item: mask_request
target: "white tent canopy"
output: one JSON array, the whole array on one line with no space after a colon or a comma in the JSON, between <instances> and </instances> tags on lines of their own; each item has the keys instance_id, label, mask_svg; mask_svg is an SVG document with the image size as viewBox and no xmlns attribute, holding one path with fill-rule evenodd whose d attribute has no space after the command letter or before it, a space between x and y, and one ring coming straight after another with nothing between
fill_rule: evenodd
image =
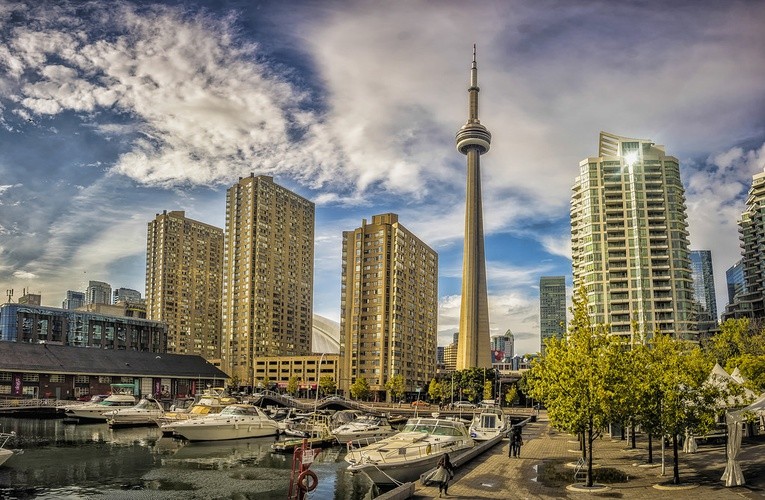
<instances>
[{"instance_id":1,"label":"white tent canopy","mask_svg":"<svg viewBox=\"0 0 765 500\"><path fill-rule=\"evenodd\" d=\"M765 418L765 392L754 401L743 409L726 413L726 422L728 429L727 458L728 457L726 468L721 480L725 482L725 486L737 486L745 484L745 480L739 464L735 459L740 450L742 437L742 423L748 414L755 414L761 418Z\"/></svg>"}]
</instances>

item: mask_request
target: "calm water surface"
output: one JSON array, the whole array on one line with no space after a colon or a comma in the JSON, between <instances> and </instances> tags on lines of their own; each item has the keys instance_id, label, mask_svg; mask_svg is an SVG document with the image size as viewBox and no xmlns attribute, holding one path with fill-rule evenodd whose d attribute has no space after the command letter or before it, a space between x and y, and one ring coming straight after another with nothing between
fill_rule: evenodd
<instances>
[{"instance_id":1,"label":"calm water surface","mask_svg":"<svg viewBox=\"0 0 765 500\"><path fill-rule=\"evenodd\" d=\"M292 454L271 453L270 446L275 438L265 438L198 443L163 437L156 426L110 430L106 424L65 424L60 420L0 418L0 429L6 432L15 431L17 435L5 446L18 452L0 467L0 498L7 499L175 499L285 499L288 492ZM311 468L319 477L319 486L308 496L315 499L356 500L367 498L372 485L366 477L345 472L344 447L326 447L318 456Z\"/></svg>"}]
</instances>

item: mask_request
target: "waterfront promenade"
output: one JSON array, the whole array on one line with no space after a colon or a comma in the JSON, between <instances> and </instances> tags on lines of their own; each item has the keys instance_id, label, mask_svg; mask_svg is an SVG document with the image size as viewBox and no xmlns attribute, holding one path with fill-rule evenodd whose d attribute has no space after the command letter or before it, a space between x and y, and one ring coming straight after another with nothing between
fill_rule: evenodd
<instances>
[{"instance_id":1,"label":"waterfront promenade","mask_svg":"<svg viewBox=\"0 0 765 500\"><path fill-rule=\"evenodd\" d=\"M565 467L566 463L575 463L579 457L578 446L573 436L558 432L549 425L546 413L542 410L536 422L528 424L524 429L524 444L521 458L509 458L507 440L457 470L455 478L450 484L448 498L472 499L580 499L596 497L603 498L697 500L701 498L720 499L765 498L765 440L743 444L738 458L748 485L740 487L726 488L720 480L725 468L725 446L702 445L693 455L680 452L680 477L684 484L680 487L654 488L656 484L665 484L671 480L672 468L671 448L665 451L665 477L660 476L661 466L646 467L647 443L645 436L639 436L636 450L629 450L629 442L625 440L613 440L607 434L595 442L594 465L623 472L627 479L622 482L608 484L609 489L599 493L577 492L567 491L566 486L573 483L574 468ZM438 498L438 487L427 487L417 482L414 499ZM558 473L557 480L541 482L540 478L546 466ZM660 465L661 453L659 443L654 442L654 461Z\"/></svg>"}]
</instances>

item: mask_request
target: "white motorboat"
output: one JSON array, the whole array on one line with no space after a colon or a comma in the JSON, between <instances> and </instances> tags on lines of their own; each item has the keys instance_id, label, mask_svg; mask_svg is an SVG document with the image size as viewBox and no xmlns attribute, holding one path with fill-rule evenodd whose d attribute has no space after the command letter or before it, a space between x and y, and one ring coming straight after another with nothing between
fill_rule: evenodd
<instances>
[{"instance_id":1,"label":"white motorboat","mask_svg":"<svg viewBox=\"0 0 765 500\"><path fill-rule=\"evenodd\" d=\"M345 444L352 441L362 441L368 443L376 442L399 432L391 426L385 418L372 415L360 415L355 419L332 430L332 433L340 444Z\"/></svg>"},{"instance_id":2,"label":"white motorboat","mask_svg":"<svg viewBox=\"0 0 765 500\"><path fill-rule=\"evenodd\" d=\"M9 449L5 448L5 445L11 437L15 436L15 432L8 433L0 432L0 466L6 462L13 455L13 451Z\"/></svg>"},{"instance_id":3,"label":"white motorboat","mask_svg":"<svg viewBox=\"0 0 765 500\"><path fill-rule=\"evenodd\" d=\"M133 407L136 403L136 399L133 393L134 387L132 384L112 384L112 393L107 397L101 401L75 404L64 406L63 409L67 417L76 418L79 420L106 421L107 417L102 414L105 412L124 407Z\"/></svg>"},{"instance_id":4,"label":"white motorboat","mask_svg":"<svg viewBox=\"0 0 765 500\"><path fill-rule=\"evenodd\" d=\"M136 405L104 412L103 415L107 418L107 422L110 427L122 427L137 426L156 425L158 419L164 415L164 409L158 401L152 398L142 398Z\"/></svg>"},{"instance_id":5,"label":"white motorboat","mask_svg":"<svg viewBox=\"0 0 765 500\"><path fill-rule=\"evenodd\" d=\"M485 441L493 438L507 431L507 423L504 414L501 409L495 408L485 408L475 415L469 429L470 436L477 441Z\"/></svg>"},{"instance_id":6,"label":"white motorboat","mask_svg":"<svg viewBox=\"0 0 765 500\"><path fill-rule=\"evenodd\" d=\"M277 435L278 429L277 423L271 419L259 408L251 405L241 404L234 404L226 407L219 413L178 422L174 424L174 433L191 441L205 441L238 439L271 436Z\"/></svg>"},{"instance_id":7,"label":"white motorboat","mask_svg":"<svg viewBox=\"0 0 765 500\"><path fill-rule=\"evenodd\" d=\"M222 388L212 388L205 391L197 397L197 400L188 408L174 409L173 407L155 420L164 435L172 435L176 424L183 421L207 416L207 415L220 413L226 406L237 403L236 398L226 395Z\"/></svg>"},{"instance_id":8,"label":"white motorboat","mask_svg":"<svg viewBox=\"0 0 765 500\"><path fill-rule=\"evenodd\" d=\"M351 472L362 472L378 485L388 486L415 481L423 473L435 467L440 457L445 453L451 454L472 448L475 444L464 424L455 420L423 417L409 419L401 432L372 444L356 449L349 449L345 459L350 465L347 470Z\"/></svg>"}]
</instances>

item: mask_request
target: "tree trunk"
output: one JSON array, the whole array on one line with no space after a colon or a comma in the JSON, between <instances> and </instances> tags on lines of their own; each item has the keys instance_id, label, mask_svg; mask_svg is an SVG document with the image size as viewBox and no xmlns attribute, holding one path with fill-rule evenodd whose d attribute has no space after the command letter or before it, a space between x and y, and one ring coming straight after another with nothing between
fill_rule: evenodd
<instances>
[{"instance_id":1,"label":"tree trunk","mask_svg":"<svg viewBox=\"0 0 765 500\"><path fill-rule=\"evenodd\" d=\"M590 418L587 434L587 448L588 452L587 461L587 470L586 487L593 487L593 463L592 459L593 433L593 425L592 418Z\"/></svg>"},{"instance_id":2,"label":"tree trunk","mask_svg":"<svg viewBox=\"0 0 765 500\"><path fill-rule=\"evenodd\" d=\"M626 439L625 432L627 427L626 422L622 421L620 424L621 429L620 430L620 440L624 440Z\"/></svg>"},{"instance_id":3,"label":"tree trunk","mask_svg":"<svg viewBox=\"0 0 765 500\"><path fill-rule=\"evenodd\" d=\"M631 447L632 449L636 449L635 424L633 419L630 424L631 436Z\"/></svg>"},{"instance_id":4,"label":"tree trunk","mask_svg":"<svg viewBox=\"0 0 765 500\"><path fill-rule=\"evenodd\" d=\"M648 434L648 464L652 464L653 462L652 438L652 435L650 431Z\"/></svg>"},{"instance_id":5,"label":"tree trunk","mask_svg":"<svg viewBox=\"0 0 765 500\"><path fill-rule=\"evenodd\" d=\"M674 460L673 471L673 484L680 484L679 472L678 453L678 443L677 434L673 432L673 456Z\"/></svg>"}]
</instances>

